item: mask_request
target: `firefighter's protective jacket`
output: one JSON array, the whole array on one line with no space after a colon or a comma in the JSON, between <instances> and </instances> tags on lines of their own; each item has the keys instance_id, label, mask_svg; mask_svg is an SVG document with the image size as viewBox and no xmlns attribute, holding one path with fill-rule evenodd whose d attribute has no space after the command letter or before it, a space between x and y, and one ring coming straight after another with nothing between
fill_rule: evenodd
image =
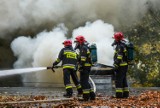
<instances>
[{"instance_id":1,"label":"firefighter's protective jacket","mask_svg":"<svg viewBox=\"0 0 160 108\"><path fill-rule=\"evenodd\" d=\"M78 58L80 59L78 59L80 66L85 67L91 67L91 63L92 65L91 60L90 51L88 47L85 45L81 45L79 51L80 49L80 53Z\"/></svg>"},{"instance_id":2,"label":"firefighter's protective jacket","mask_svg":"<svg viewBox=\"0 0 160 108\"><path fill-rule=\"evenodd\" d=\"M118 42L115 49L114 58L114 66L116 67L129 65L127 63L127 51L126 47L124 43Z\"/></svg>"},{"instance_id":3,"label":"firefighter's protective jacket","mask_svg":"<svg viewBox=\"0 0 160 108\"><path fill-rule=\"evenodd\" d=\"M57 65L61 60L62 62L63 70L65 68L76 69L77 63L77 55L75 51L74 51L72 46L68 46L66 47L61 49L60 53L59 53L58 57L54 63L53 62L53 66Z\"/></svg>"}]
</instances>

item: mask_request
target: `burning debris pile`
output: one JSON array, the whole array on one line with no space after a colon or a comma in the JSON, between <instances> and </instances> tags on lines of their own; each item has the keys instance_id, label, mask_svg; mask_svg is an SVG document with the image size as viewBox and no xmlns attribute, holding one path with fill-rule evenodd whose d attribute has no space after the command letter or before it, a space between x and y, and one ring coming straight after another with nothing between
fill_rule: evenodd
<instances>
[{"instance_id":1,"label":"burning debris pile","mask_svg":"<svg viewBox=\"0 0 160 108\"><path fill-rule=\"evenodd\" d=\"M9 95L1 95L0 98L0 107L34 107L38 108L47 107L61 108L70 107L78 107L82 108L87 106L91 106L98 107L96 106L117 107L150 107L159 108L160 106L160 91L150 90L151 91L146 91L141 93L138 95L131 95L129 98L125 99L120 99L114 98L110 96L106 96L98 95L98 98L94 101L88 101L86 102L82 100L80 100L74 97L75 98L64 98L56 97L49 98L46 96L40 96L42 95L36 96L32 96L34 95L28 96Z\"/></svg>"}]
</instances>

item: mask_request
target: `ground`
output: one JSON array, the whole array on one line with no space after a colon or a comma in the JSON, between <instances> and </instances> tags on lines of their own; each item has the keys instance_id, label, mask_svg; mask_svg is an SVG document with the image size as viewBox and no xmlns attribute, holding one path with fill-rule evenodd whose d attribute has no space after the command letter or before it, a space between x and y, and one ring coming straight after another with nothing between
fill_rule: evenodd
<instances>
[{"instance_id":1,"label":"ground","mask_svg":"<svg viewBox=\"0 0 160 108\"><path fill-rule=\"evenodd\" d=\"M146 89L148 88L142 89L131 89L131 94L129 98L125 99L120 99L114 98L109 94L100 92L102 93L97 93L97 97L96 100L92 101L88 101L86 102L76 97L76 94L74 94L73 98L63 98L62 95L64 91L62 90L64 89L59 89L55 91L55 89L51 88L47 89L49 88L1 88L0 93L1 91L0 98L0 107L8 107L14 108L12 107L20 108L24 107L39 108L63 108L70 107L85 108L83 107L92 108L103 108L118 107L137 108L141 107L154 108L160 108L160 91L158 88L154 89Z\"/></svg>"}]
</instances>

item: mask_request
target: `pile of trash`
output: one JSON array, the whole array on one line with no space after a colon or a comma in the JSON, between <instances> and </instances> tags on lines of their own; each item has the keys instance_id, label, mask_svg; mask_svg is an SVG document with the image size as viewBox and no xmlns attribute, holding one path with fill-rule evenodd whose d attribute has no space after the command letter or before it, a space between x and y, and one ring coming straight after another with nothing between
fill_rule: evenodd
<instances>
[{"instance_id":1,"label":"pile of trash","mask_svg":"<svg viewBox=\"0 0 160 108\"><path fill-rule=\"evenodd\" d=\"M70 98L65 98L55 97L49 98L46 96L40 95L36 96L30 95L31 96L21 95L0 95L0 107L24 107L41 108L45 107L52 108L60 108L71 107L75 107L82 108L88 106L96 108L100 107L145 107L150 108L148 107L156 108L160 108L160 91L151 90L140 93L139 95L132 95L128 98L126 98L118 99L111 96L105 96L102 94L97 94L97 96L96 100L92 101L83 101L83 100L76 97Z\"/></svg>"}]
</instances>

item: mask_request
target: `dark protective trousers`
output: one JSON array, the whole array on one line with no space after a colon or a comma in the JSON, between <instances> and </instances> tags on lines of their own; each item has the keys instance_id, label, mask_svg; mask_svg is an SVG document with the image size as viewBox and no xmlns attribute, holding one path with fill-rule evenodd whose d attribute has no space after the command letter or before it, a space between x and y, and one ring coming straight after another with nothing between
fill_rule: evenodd
<instances>
[{"instance_id":1,"label":"dark protective trousers","mask_svg":"<svg viewBox=\"0 0 160 108\"><path fill-rule=\"evenodd\" d=\"M95 98L95 94L91 87L90 82L89 84L89 80L90 68L86 68L88 67L84 68L82 68L84 69L80 71L80 83L82 87L83 91L83 96L84 100L88 100L90 98L92 100L96 99Z\"/></svg>"},{"instance_id":2,"label":"dark protective trousers","mask_svg":"<svg viewBox=\"0 0 160 108\"><path fill-rule=\"evenodd\" d=\"M84 69L81 71L80 72L80 82L83 89L90 89L91 87L89 83L89 77L90 69L86 69L88 68Z\"/></svg>"},{"instance_id":3,"label":"dark protective trousers","mask_svg":"<svg viewBox=\"0 0 160 108\"><path fill-rule=\"evenodd\" d=\"M64 84L66 88L68 86L66 85L71 85L70 77L70 75L73 81L76 86L81 84L79 83L81 82L79 82L77 74L75 70L74 69L70 69L66 68L64 69L63 70L63 74ZM67 88L66 89L67 93L73 93L73 91L71 87Z\"/></svg>"},{"instance_id":4,"label":"dark protective trousers","mask_svg":"<svg viewBox=\"0 0 160 108\"><path fill-rule=\"evenodd\" d=\"M126 74L128 70L128 65L126 66L121 66L116 70L115 79L116 93L116 97L119 98L128 97L129 95L128 85L127 81Z\"/></svg>"}]
</instances>

